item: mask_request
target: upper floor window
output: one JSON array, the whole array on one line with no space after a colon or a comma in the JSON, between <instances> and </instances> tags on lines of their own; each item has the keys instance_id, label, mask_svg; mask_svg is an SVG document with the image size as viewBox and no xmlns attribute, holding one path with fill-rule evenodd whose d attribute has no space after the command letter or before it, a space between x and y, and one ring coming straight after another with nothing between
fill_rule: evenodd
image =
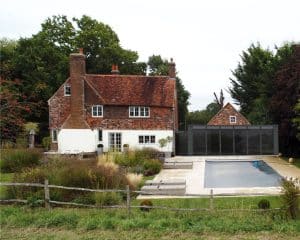
<instances>
[{"instance_id":1,"label":"upper floor window","mask_svg":"<svg viewBox=\"0 0 300 240\"><path fill-rule=\"evenodd\" d=\"M230 123L236 123L236 116L230 116L229 119Z\"/></svg>"},{"instance_id":2,"label":"upper floor window","mask_svg":"<svg viewBox=\"0 0 300 240\"><path fill-rule=\"evenodd\" d=\"M92 117L102 117L103 115L103 106L101 105L93 105L92 108Z\"/></svg>"},{"instance_id":3,"label":"upper floor window","mask_svg":"<svg viewBox=\"0 0 300 240\"><path fill-rule=\"evenodd\" d=\"M149 117L150 115L150 109L149 107L139 106L130 106L129 109L129 117Z\"/></svg>"},{"instance_id":4,"label":"upper floor window","mask_svg":"<svg viewBox=\"0 0 300 240\"><path fill-rule=\"evenodd\" d=\"M66 96L70 96L71 94L71 86L69 84L65 84L64 87L64 95Z\"/></svg>"}]
</instances>

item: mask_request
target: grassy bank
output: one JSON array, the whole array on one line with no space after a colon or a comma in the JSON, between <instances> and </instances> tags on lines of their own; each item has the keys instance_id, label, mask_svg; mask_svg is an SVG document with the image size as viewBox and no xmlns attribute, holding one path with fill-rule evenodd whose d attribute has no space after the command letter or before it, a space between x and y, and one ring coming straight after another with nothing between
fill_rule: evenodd
<instances>
[{"instance_id":1,"label":"grassy bank","mask_svg":"<svg viewBox=\"0 0 300 240\"><path fill-rule=\"evenodd\" d=\"M28 206L0 206L1 214L0 222L3 229L18 228L49 228L59 230L90 231L90 230L101 231L127 232L128 231L143 231L146 235L150 232L157 232L159 235L167 232L182 232L190 234L196 234L219 233L226 234L268 232L274 234L285 234L293 236L300 234L300 220L296 221L288 220L283 213L274 210L266 212L232 211L179 212L175 211L157 210L152 210L148 212L143 212L138 209L133 209L129 218L126 210L122 209L117 210L113 209L106 210L88 209L60 208L55 208L49 211L43 208L30 209ZM207 204L206 199L170 199L168 200L154 200L154 204L182 207L188 207L197 206L199 209ZM227 200L221 199L216 199L216 205L220 208L228 207L227 203L234 208L240 208L242 203L234 198L228 198ZM253 203L253 207L258 198L252 198L248 201L245 197L243 204L249 204ZM280 204L275 196L273 200L273 205Z\"/></svg>"},{"instance_id":2,"label":"grassy bank","mask_svg":"<svg viewBox=\"0 0 300 240\"><path fill-rule=\"evenodd\" d=\"M176 231L170 231L142 230L115 231L111 230L76 230L45 228L5 228L7 227L1 229L1 237L4 239L21 239L25 240L56 239L68 239L77 240L88 239L110 240L114 239L131 240L152 240L156 239L167 240L187 240L185 239L194 240L251 240L279 240L283 239L296 240L300 239L298 234L294 234L262 232L256 233L241 233L231 234L210 232L202 233Z\"/></svg>"}]
</instances>

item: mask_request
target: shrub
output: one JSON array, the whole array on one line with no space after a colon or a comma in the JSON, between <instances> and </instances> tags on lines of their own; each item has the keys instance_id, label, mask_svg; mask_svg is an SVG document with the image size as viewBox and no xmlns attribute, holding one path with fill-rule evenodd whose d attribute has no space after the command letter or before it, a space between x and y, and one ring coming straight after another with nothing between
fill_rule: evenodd
<instances>
[{"instance_id":1,"label":"shrub","mask_svg":"<svg viewBox=\"0 0 300 240\"><path fill-rule=\"evenodd\" d=\"M42 146L47 150L49 150L51 145L51 137L49 136L45 137L42 139Z\"/></svg>"},{"instance_id":2,"label":"shrub","mask_svg":"<svg viewBox=\"0 0 300 240\"><path fill-rule=\"evenodd\" d=\"M152 207L153 205L152 201L148 200L143 200L140 204L141 207L140 208L141 211L148 211L146 212L150 211L151 208L146 208L148 207Z\"/></svg>"},{"instance_id":3,"label":"shrub","mask_svg":"<svg viewBox=\"0 0 300 240\"><path fill-rule=\"evenodd\" d=\"M104 192L102 193L95 193L95 199L96 205L103 206L107 206L118 205L122 200L122 198L120 194L115 192Z\"/></svg>"},{"instance_id":4,"label":"shrub","mask_svg":"<svg viewBox=\"0 0 300 240\"><path fill-rule=\"evenodd\" d=\"M22 168L27 167L31 167L39 164L41 158L41 154L37 151L36 150L22 149L8 149L2 151L1 156L0 166L1 172L19 172Z\"/></svg>"},{"instance_id":5,"label":"shrub","mask_svg":"<svg viewBox=\"0 0 300 240\"><path fill-rule=\"evenodd\" d=\"M259 201L258 204L258 208L261 209L269 209L270 208L270 204L269 200L265 199L263 199Z\"/></svg>"},{"instance_id":6,"label":"shrub","mask_svg":"<svg viewBox=\"0 0 300 240\"><path fill-rule=\"evenodd\" d=\"M300 194L299 186L298 188L293 180L282 179L282 188L283 193L282 197L284 208L286 211L287 216L291 217L293 219L297 219L299 216L299 199L298 195Z\"/></svg>"},{"instance_id":7,"label":"shrub","mask_svg":"<svg viewBox=\"0 0 300 240\"><path fill-rule=\"evenodd\" d=\"M144 170L144 174L145 176L149 176L159 173L162 167L162 165L160 161L158 160L153 159L149 160L145 160L143 166Z\"/></svg>"}]
</instances>

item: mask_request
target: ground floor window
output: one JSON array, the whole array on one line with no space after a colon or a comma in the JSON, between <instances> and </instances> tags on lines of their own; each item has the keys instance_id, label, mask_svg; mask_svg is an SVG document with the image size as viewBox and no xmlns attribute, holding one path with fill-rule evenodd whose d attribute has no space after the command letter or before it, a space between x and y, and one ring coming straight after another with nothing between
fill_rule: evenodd
<instances>
[{"instance_id":1,"label":"ground floor window","mask_svg":"<svg viewBox=\"0 0 300 240\"><path fill-rule=\"evenodd\" d=\"M155 143L155 135L140 135L139 138L139 144L151 144Z\"/></svg>"},{"instance_id":2,"label":"ground floor window","mask_svg":"<svg viewBox=\"0 0 300 240\"><path fill-rule=\"evenodd\" d=\"M117 152L121 152L121 143L122 145L121 133L109 133L109 149L112 151Z\"/></svg>"},{"instance_id":3,"label":"ground floor window","mask_svg":"<svg viewBox=\"0 0 300 240\"><path fill-rule=\"evenodd\" d=\"M101 142L103 140L102 135L102 130L100 129L98 129L98 141Z\"/></svg>"},{"instance_id":4,"label":"ground floor window","mask_svg":"<svg viewBox=\"0 0 300 240\"><path fill-rule=\"evenodd\" d=\"M52 141L53 142L57 142L57 129L52 129L51 133Z\"/></svg>"}]
</instances>

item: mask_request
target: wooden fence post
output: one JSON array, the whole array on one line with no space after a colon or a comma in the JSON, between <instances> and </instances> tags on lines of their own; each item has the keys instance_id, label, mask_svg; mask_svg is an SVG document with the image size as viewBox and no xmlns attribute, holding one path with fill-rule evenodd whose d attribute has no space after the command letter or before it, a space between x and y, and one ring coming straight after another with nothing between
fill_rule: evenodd
<instances>
[{"instance_id":1,"label":"wooden fence post","mask_svg":"<svg viewBox=\"0 0 300 240\"><path fill-rule=\"evenodd\" d=\"M50 196L48 184L49 184L48 179L45 179L44 184L45 200L45 208L49 210L50 210Z\"/></svg>"},{"instance_id":2,"label":"wooden fence post","mask_svg":"<svg viewBox=\"0 0 300 240\"><path fill-rule=\"evenodd\" d=\"M130 217L131 208L130 204L131 206L130 191L129 185L126 186L127 200L127 208L128 214Z\"/></svg>"},{"instance_id":3,"label":"wooden fence post","mask_svg":"<svg viewBox=\"0 0 300 240\"><path fill-rule=\"evenodd\" d=\"M214 209L213 202L213 189L211 189L210 192L210 210L213 210Z\"/></svg>"}]
</instances>

